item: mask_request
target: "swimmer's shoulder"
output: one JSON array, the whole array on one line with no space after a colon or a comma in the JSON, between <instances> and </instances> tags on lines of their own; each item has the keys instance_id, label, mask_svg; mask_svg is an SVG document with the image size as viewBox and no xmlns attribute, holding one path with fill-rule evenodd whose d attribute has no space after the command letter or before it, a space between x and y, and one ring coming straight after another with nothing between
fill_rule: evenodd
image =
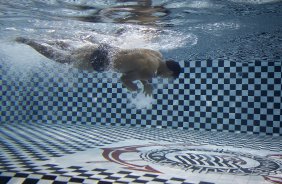
<instances>
[{"instance_id":1,"label":"swimmer's shoulder","mask_svg":"<svg viewBox=\"0 0 282 184\"><path fill-rule=\"evenodd\" d=\"M150 49L144 48L136 48L134 49L125 49L121 50L116 54L119 56L137 57L156 57L161 58L163 57L161 53L158 51Z\"/></svg>"}]
</instances>

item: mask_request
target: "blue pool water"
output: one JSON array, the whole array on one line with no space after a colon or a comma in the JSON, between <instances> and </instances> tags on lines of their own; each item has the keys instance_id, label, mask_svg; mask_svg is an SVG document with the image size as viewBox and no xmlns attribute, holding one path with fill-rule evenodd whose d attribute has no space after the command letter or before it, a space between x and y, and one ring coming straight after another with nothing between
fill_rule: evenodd
<instances>
[{"instance_id":1,"label":"blue pool water","mask_svg":"<svg viewBox=\"0 0 282 184\"><path fill-rule=\"evenodd\" d=\"M123 48L148 48L161 51L165 58L173 58L183 66L191 61L223 58L230 62L245 63L253 63L257 60L281 61L281 10L282 2L275 0L250 0L246 1L234 0L223 1L219 0L189 1L170 1L166 0L144 1L125 0L118 1L48 0L9 1L3 0L0 5L0 18L1 60L10 76L20 76L21 81L28 82L33 74L40 71L50 76L62 73L70 78L69 83L73 81L72 73L68 72L69 66L56 65L29 48L19 44L15 44L13 40L18 36L23 36L36 39L51 40L61 39L75 41L80 45L87 41L98 43L105 43ZM128 99L136 106L141 108L150 106L155 100L140 96ZM139 104L140 99L145 99L144 103ZM236 73L242 76L242 71Z\"/></svg>"},{"instance_id":2,"label":"blue pool water","mask_svg":"<svg viewBox=\"0 0 282 184\"><path fill-rule=\"evenodd\" d=\"M0 0L0 176L0 183L88 183L161 183L184 184L191 183L242 184L281 184L282 178L282 92L282 0L99 0ZM98 73L77 70L66 64L59 64L41 55L31 48L13 41L19 36L41 40L67 40L80 47L88 42L103 43L122 48L147 48L160 51L165 57L176 60L184 70L174 82L164 79L154 78L152 82L154 86L153 97L147 97L141 92L130 92L123 88L119 80L120 74L111 71Z\"/></svg>"},{"instance_id":3,"label":"blue pool water","mask_svg":"<svg viewBox=\"0 0 282 184\"><path fill-rule=\"evenodd\" d=\"M167 0L143 1L123 0L119 1L112 0L106 1L60 0L29 0L24 2L15 0L11 1L3 0L0 7L1 33L0 37L2 42L11 39L17 35L43 39L69 39L78 41L87 40L98 42L105 42L127 48L138 47L143 47L157 49L163 51L167 56L183 60L191 59L197 56L202 58L226 56L231 57L240 62L247 62L255 58L267 56L267 58L281 56L281 1L275 0L249 0L245 1L237 0L230 0L226 1L216 0L209 0L199 1L195 0L187 1Z\"/></svg>"}]
</instances>

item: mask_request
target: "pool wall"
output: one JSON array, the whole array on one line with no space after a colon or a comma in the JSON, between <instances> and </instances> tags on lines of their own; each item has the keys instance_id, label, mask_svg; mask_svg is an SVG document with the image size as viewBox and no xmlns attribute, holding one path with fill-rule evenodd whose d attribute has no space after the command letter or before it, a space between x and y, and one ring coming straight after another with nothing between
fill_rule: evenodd
<instances>
[{"instance_id":1,"label":"pool wall","mask_svg":"<svg viewBox=\"0 0 282 184\"><path fill-rule=\"evenodd\" d=\"M22 74L9 72L9 66L1 60L0 70L1 74L1 122L44 122L78 124L88 124L134 126L152 128L167 128L229 132L282 136L282 72L281 61L271 61L257 60L246 63L240 63L223 58L215 60L209 59L205 60L183 61L184 71L174 83L169 83L165 80L155 79L153 81L155 87L152 104L149 108L137 109L130 101L134 96L124 89L118 79L119 75L115 73L82 73L72 69L68 73L54 72L50 75L50 70L38 70L31 73L28 79L21 80ZM61 65L54 65L61 68Z\"/></svg>"}]
</instances>

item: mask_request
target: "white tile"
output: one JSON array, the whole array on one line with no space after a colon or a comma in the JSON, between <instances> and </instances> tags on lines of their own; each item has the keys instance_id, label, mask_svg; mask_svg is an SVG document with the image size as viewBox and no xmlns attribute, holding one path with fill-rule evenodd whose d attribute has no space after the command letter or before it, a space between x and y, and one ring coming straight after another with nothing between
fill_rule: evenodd
<instances>
[{"instance_id":1,"label":"white tile","mask_svg":"<svg viewBox=\"0 0 282 184\"><path fill-rule=\"evenodd\" d=\"M41 180L36 184L52 184L53 182L53 180Z\"/></svg>"},{"instance_id":2,"label":"white tile","mask_svg":"<svg viewBox=\"0 0 282 184\"><path fill-rule=\"evenodd\" d=\"M7 184L22 184L25 180L27 178L13 178L10 180L9 181Z\"/></svg>"}]
</instances>

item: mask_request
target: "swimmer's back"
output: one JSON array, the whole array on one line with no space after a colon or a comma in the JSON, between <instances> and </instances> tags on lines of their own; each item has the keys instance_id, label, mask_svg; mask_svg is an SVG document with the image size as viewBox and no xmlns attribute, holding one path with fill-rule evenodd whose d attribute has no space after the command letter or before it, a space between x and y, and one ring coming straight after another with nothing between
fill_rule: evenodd
<instances>
[{"instance_id":1,"label":"swimmer's back","mask_svg":"<svg viewBox=\"0 0 282 184\"><path fill-rule=\"evenodd\" d=\"M135 71L140 70L138 71L145 70L155 70L159 67L159 63L163 60L162 56L160 52L147 49L125 49L127 50L122 50L118 52L117 53L114 57L114 61L113 66L117 71L124 73Z\"/></svg>"}]
</instances>

